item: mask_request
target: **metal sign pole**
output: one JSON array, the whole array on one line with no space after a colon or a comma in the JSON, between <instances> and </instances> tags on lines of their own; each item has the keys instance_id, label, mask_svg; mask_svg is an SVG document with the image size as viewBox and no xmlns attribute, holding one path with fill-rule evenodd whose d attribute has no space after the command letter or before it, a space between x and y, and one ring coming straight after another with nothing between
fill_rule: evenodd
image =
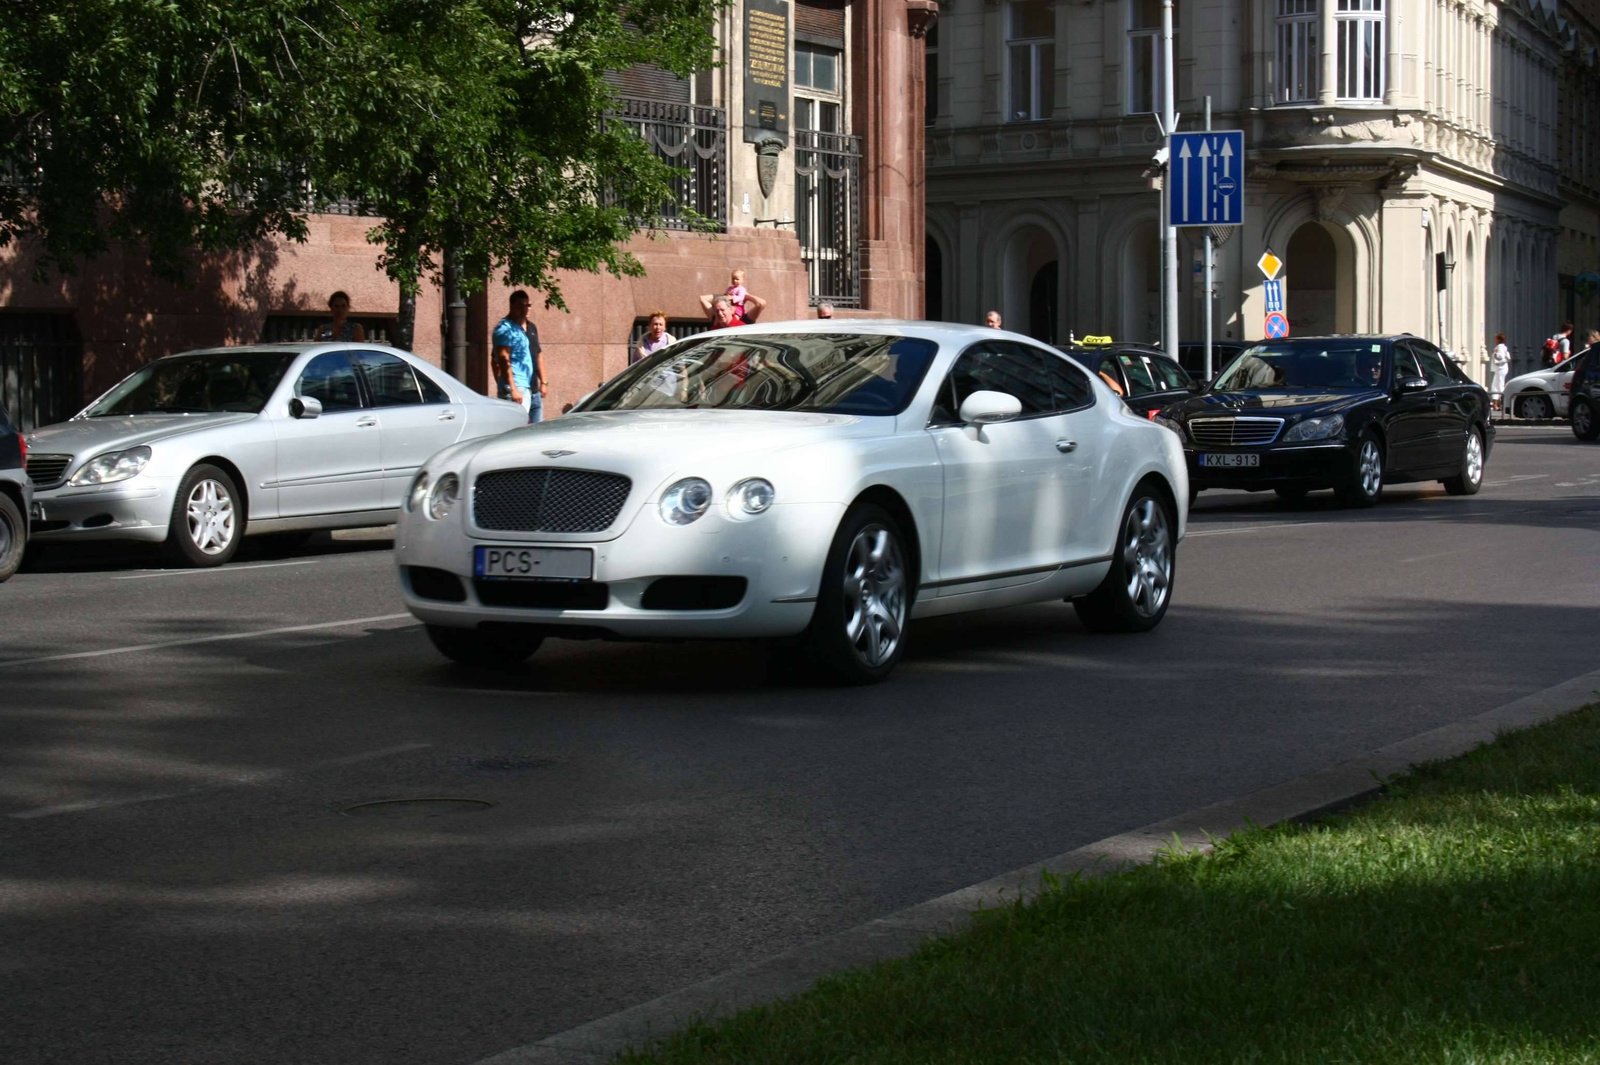
<instances>
[{"instance_id":1,"label":"metal sign pole","mask_svg":"<svg viewBox=\"0 0 1600 1065\"><path fill-rule=\"evenodd\" d=\"M1213 377L1213 240L1209 225L1204 232L1203 296L1204 300L1204 359L1203 363L1205 380L1209 382ZM1208 94L1204 100L1204 129L1208 132L1212 130L1211 107L1211 98Z\"/></svg>"},{"instance_id":2,"label":"metal sign pole","mask_svg":"<svg viewBox=\"0 0 1600 1065\"><path fill-rule=\"evenodd\" d=\"M1176 230L1171 224L1170 215L1164 210L1162 237L1164 270L1164 330L1163 345L1169 357L1176 361L1179 355L1178 308L1178 255ZM1173 47L1173 0L1163 0L1161 33L1163 86L1162 112L1164 129L1168 138L1168 182L1172 176L1171 137L1176 133L1174 52ZM1164 188L1163 203L1170 197Z\"/></svg>"}]
</instances>

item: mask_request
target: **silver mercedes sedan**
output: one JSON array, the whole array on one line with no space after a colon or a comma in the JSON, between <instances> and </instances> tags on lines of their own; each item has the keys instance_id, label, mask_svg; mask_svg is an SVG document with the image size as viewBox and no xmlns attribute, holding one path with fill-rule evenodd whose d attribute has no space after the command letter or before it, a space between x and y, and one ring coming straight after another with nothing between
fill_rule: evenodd
<instances>
[{"instance_id":1,"label":"silver mercedes sedan","mask_svg":"<svg viewBox=\"0 0 1600 1065\"><path fill-rule=\"evenodd\" d=\"M28 434L26 471L35 489L30 518L32 538L38 545L113 539L165 543L174 562L195 566L217 566L231 559L245 535L375 526L393 522L415 472L436 451L462 440L493 435L527 424L520 405L478 395L445 373L404 351L379 346L322 343L267 345L200 350L157 359L131 374L70 420Z\"/></svg>"}]
</instances>

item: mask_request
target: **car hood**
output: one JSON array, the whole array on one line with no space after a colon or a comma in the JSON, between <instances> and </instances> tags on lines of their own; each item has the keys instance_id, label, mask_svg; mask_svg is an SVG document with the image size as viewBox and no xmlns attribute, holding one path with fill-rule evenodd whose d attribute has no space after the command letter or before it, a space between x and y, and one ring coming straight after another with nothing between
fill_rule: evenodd
<instances>
[{"instance_id":1,"label":"car hood","mask_svg":"<svg viewBox=\"0 0 1600 1065\"><path fill-rule=\"evenodd\" d=\"M170 414L79 418L47 426L25 435L30 452L84 456L125 449L203 430L251 420L257 416L252 413L218 413L175 415Z\"/></svg>"},{"instance_id":2,"label":"car hood","mask_svg":"<svg viewBox=\"0 0 1600 1065\"><path fill-rule=\"evenodd\" d=\"M474 474L493 469L551 465L577 469L598 469L628 474L640 485L649 485L676 472L689 476L702 469L841 438L880 435L894 419L794 412L693 410L588 412L532 425L472 443L471 467Z\"/></svg>"},{"instance_id":3,"label":"car hood","mask_svg":"<svg viewBox=\"0 0 1600 1065\"><path fill-rule=\"evenodd\" d=\"M1518 386L1529 383L1551 384L1560 379L1563 375L1572 373L1572 369L1550 368L1546 368L1524 373L1510 379L1507 383L1508 390L1514 386Z\"/></svg>"},{"instance_id":4,"label":"car hood","mask_svg":"<svg viewBox=\"0 0 1600 1065\"><path fill-rule=\"evenodd\" d=\"M1384 399L1384 392L1373 390L1360 390L1319 392L1301 390L1209 392L1183 401L1176 405L1177 412L1185 417L1213 414L1256 414L1265 413L1284 417L1339 412L1366 402Z\"/></svg>"}]
</instances>

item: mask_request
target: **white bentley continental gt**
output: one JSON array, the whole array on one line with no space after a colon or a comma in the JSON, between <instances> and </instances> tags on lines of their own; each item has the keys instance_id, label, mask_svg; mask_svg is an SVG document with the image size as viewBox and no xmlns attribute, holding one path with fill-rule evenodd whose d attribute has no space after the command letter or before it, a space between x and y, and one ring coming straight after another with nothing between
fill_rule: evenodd
<instances>
[{"instance_id":1,"label":"white bentley continental gt","mask_svg":"<svg viewBox=\"0 0 1600 1065\"><path fill-rule=\"evenodd\" d=\"M910 619L1037 601L1068 599L1092 630L1145 631L1160 623L1170 602L1189 495L1181 440L1170 430L1130 411L1104 383L1061 354L1019 334L939 323L833 321L764 324L696 335L626 369L560 419L450 446L429 459L412 480L398 525L396 553L404 599L441 653L463 664L499 669L525 660L547 636L640 639L798 638L816 666L841 683L871 683L888 676L903 654Z\"/></svg>"}]
</instances>

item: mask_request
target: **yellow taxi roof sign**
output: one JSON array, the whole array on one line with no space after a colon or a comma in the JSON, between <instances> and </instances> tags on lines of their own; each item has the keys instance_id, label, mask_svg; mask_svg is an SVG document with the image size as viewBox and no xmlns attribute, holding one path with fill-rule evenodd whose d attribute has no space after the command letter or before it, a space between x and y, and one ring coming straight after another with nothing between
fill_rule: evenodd
<instances>
[{"instance_id":1,"label":"yellow taxi roof sign","mask_svg":"<svg viewBox=\"0 0 1600 1065\"><path fill-rule=\"evenodd\" d=\"M1081 338L1081 343L1085 345L1108 345L1114 342L1112 336L1108 335L1089 335Z\"/></svg>"}]
</instances>

